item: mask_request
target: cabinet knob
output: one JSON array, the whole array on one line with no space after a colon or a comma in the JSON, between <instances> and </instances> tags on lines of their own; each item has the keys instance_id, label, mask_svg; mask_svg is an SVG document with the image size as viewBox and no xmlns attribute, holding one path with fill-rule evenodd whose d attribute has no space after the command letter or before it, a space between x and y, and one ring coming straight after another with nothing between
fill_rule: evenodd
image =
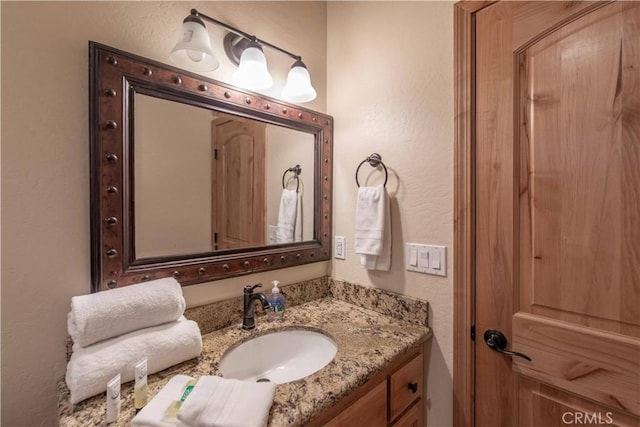
<instances>
[{"instance_id":1,"label":"cabinet knob","mask_svg":"<svg viewBox=\"0 0 640 427\"><path fill-rule=\"evenodd\" d=\"M415 382L412 382L408 383L408 389L409 389L413 392L411 393L416 393L418 389L418 384Z\"/></svg>"}]
</instances>

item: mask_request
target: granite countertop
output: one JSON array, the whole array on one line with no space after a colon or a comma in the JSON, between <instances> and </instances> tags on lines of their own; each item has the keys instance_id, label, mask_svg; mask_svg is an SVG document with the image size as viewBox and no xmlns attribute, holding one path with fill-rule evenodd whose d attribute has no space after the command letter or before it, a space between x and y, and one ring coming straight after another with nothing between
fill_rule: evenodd
<instances>
[{"instance_id":1,"label":"granite countertop","mask_svg":"<svg viewBox=\"0 0 640 427\"><path fill-rule=\"evenodd\" d=\"M243 332L238 324L203 335L203 352L199 357L149 376L149 398L154 397L173 375L182 374L198 377L205 375L220 375L217 366L224 352L233 345L278 329L305 328L318 329L330 336L337 344L338 350L334 360L321 370L305 378L289 383L277 385L274 401L270 412L269 425L275 427L295 425L303 425L333 406L357 387L365 383L397 358L424 342L432 335L430 329L423 324L409 322L366 308L354 305L339 298L330 296L286 309L286 320L280 323L267 322L265 316L256 318L256 330ZM105 399L103 395L95 396L74 406L70 404L67 386L62 381L59 386L59 421L61 426L93 426L105 424ZM133 399L133 382L122 385L122 404L120 418L113 426L127 426L134 416Z\"/></svg>"}]
</instances>

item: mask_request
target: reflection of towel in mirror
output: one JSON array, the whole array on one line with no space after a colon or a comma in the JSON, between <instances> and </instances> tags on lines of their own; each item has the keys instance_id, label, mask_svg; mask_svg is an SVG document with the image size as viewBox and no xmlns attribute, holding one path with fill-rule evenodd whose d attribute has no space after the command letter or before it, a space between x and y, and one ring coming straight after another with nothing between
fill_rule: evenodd
<instances>
[{"instance_id":1,"label":"reflection of towel in mirror","mask_svg":"<svg viewBox=\"0 0 640 427\"><path fill-rule=\"evenodd\" d=\"M296 210L296 218L294 230L294 242L298 242L302 241L302 227L303 223L302 218L302 197L301 193L297 193Z\"/></svg>"},{"instance_id":2,"label":"reflection of towel in mirror","mask_svg":"<svg viewBox=\"0 0 640 427\"><path fill-rule=\"evenodd\" d=\"M203 376L198 381L193 389L178 411L178 419L183 423L189 426L205 427L226 426L249 426L253 427L266 426L270 409L272 405L276 387L274 383L264 382L243 381L212 376Z\"/></svg>"},{"instance_id":3,"label":"reflection of towel in mirror","mask_svg":"<svg viewBox=\"0 0 640 427\"><path fill-rule=\"evenodd\" d=\"M384 185L373 187L360 187L358 190L356 206L355 245L355 253L360 254L361 265L368 270L378 270L389 271L391 262L391 224L389 199Z\"/></svg>"},{"instance_id":4,"label":"reflection of towel in mirror","mask_svg":"<svg viewBox=\"0 0 640 427\"><path fill-rule=\"evenodd\" d=\"M299 233L301 238L301 209L299 208L300 198L298 194L295 190L283 189L279 209L277 230L276 237L276 243L290 243L296 241L297 233Z\"/></svg>"}]
</instances>

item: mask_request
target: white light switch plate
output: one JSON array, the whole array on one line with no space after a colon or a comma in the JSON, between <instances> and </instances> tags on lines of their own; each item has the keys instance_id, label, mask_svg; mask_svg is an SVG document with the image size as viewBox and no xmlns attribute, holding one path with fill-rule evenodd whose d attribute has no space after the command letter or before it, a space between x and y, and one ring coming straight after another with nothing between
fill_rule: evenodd
<instances>
[{"instance_id":1,"label":"white light switch plate","mask_svg":"<svg viewBox=\"0 0 640 427\"><path fill-rule=\"evenodd\" d=\"M446 276L446 246L441 246L408 243L406 246L406 254L405 258L406 262L406 269L410 271L441 276Z\"/></svg>"},{"instance_id":2,"label":"white light switch plate","mask_svg":"<svg viewBox=\"0 0 640 427\"><path fill-rule=\"evenodd\" d=\"M345 260L346 256L345 237L343 236L335 236L334 241L334 258L341 259Z\"/></svg>"}]
</instances>

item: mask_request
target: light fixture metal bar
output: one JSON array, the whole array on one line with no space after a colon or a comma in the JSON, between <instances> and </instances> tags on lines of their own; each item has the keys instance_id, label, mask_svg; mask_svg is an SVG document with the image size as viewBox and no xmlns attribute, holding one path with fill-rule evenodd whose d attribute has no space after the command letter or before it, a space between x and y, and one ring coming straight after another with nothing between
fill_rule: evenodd
<instances>
[{"instance_id":1,"label":"light fixture metal bar","mask_svg":"<svg viewBox=\"0 0 640 427\"><path fill-rule=\"evenodd\" d=\"M287 55L296 60L301 60L301 57L259 38L236 28L200 12L196 9L191 9L191 14L204 19L208 21L224 28L228 31L232 32L248 40L257 42L261 45L267 46L273 49L281 52Z\"/></svg>"}]
</instances>

